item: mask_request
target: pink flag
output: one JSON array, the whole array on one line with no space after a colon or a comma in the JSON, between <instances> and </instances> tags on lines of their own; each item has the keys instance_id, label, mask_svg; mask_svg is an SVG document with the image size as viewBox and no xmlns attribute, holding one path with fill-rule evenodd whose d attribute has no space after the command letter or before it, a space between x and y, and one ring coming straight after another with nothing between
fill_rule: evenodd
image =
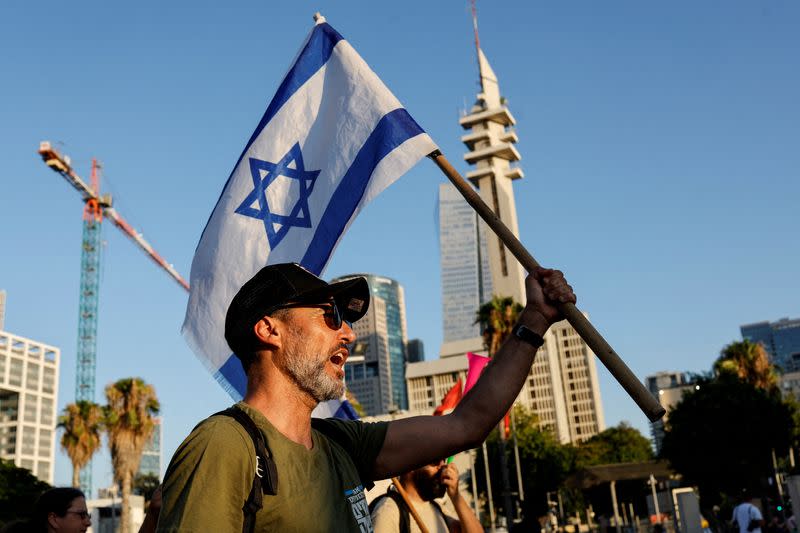
<instances>
[{"instance_id":1,"label":"pink flag","mask_svg":"<svg viewBox=\"0 0 800 533\"><path fill-rule=\"evenodd\" d=\"M469 352L466 355L468 359L468 372L463 394L465 394L475 385L483 370L490 360L490 358Z\"/></svg>"}]
</instances>

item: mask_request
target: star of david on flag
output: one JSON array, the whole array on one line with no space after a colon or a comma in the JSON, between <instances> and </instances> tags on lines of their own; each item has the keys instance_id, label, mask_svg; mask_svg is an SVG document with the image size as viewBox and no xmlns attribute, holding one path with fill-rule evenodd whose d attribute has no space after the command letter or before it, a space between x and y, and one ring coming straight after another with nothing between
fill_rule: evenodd
<instances>
[{"instance_id":1,"label":"star of david on flag","mask_svg":"<svg viewBox=\"0 0 800 533\"><path fill-rule=\"evenodd\" d=\"M245 199L235 212L242 215L263 220L270 247L275 248L280 242L292 226L311 228L308 199L320 170L312 171L305 171L299 143L296 143L277 164L257 159L253 157L249 158L251 175L253 182L253 190ZM299 188L297 202L291 207L291 212L287 215L271 212L265 192L269 185L282 177L296 180ZM259 209L251 207L255 201L259 203ZM289 167L293 163L295 167Z\"/></svg>"},{"instance_id":2,"label":"star of david on flag","mask_svg":"<svg viewBox=\"0 0 800 533\"><path fill-rule=\"evenodd\" d=\"M320 16L238 159L200 237L190 272L191 291L182 332L191 348L236 401L245 394L246 378L240 362L224 340L224 319L229 304L241 285L267 264L296 262L320 276L341 238L364 206L424 157L438 148L346 40ZM345 402L326 402L315 415L343 414L349 405Z\"/></svg>"}]
</instances>

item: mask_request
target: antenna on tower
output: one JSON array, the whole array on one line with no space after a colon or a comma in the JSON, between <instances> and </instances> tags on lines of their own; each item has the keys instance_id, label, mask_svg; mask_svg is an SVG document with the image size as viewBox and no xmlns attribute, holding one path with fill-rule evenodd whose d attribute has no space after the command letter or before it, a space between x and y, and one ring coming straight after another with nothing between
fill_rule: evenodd
<instances>
[{"instance_id":1,"label":"antenna on tower","mask_svg":"<svg viewBox=\"0 0 800 533\"><path fill-rule=\"evenodd\" d=\"M480 64L480 45L478 29L477 12L476 4L476 0L471 0L471 11L473 24L476 60L478 67L479 78L479 82L482 87L482 80Z\"/></svg>"}]
</instances>

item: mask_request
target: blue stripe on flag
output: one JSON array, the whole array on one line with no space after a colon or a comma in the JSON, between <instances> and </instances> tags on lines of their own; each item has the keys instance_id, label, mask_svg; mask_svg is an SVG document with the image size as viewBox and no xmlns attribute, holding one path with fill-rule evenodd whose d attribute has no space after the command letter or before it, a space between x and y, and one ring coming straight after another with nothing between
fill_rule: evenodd
<instances>
[{"instance_id":1,"label":"blue stripe on flag","mask_svg":"<svg viewBox=\"0 0 800 533\"><path fill-rule=\"evenodd\" d=\"M342 402L340 406L334 414L333 417L335 418L347 420L359 420L359 417L355 410L352 406L349 401L345 399Z\"/></svg>"},{"instance_id":2,"label":"blue stripe on flag","mask_svg":"<svg viewBox=\"0 0 800 533\"><path fill-rule=\"evenodd\" d=\"M265 113L247 144L241 158L266 125L299 88L309 80L328 60L335 46L343 37L327 23L322 23L315 27L306 45L303 49L295 63L287 74L277 91Z\"/></svg>"},{"instance_id":3,"label":"blue stripe on flag","mask_svg":"<svg viewBox=\"0 0 800 533\"><path fill-rule=\"evenodd\" d=\"M335 244L362 199L373 172L384 157L407 140L424 132L404 108L399 108L385 115L379 122L362 147L334 193L319 223L318 228L301 262L303 266L315 274L319 275L329 258Z\"/></svg>"},{"instance_id":4,"label":"blue stripe on flag","mask_svg":"<svg viewBox=\"0 0 800 533\"><path fill-rule=\"evenodd\" d=\"M241 362L235 354L231 354L225 363L221 366L217 372L216 378L233 397L233 392L238 392L240 397L244 397L247 386L247 378L243 368ZM225 383L220 380L221 377L227 381L227 385L234 390L228 389Z\"/></svg>"},{"instance_id":5,"label":"blue stripe on flag","mask_svg":"<svg viewBox=\"0 0 800 533\"><path fill-rule=\"evenodd\" d=\"M282 82L255 130L238 159L217 200L217 205L227 189L235 171L245 154L267 124L296 91L312 77L328 60L336 44L344 38L326 22L315 26L304 48ZM211 218L210 215L199 240L198 245L202 240Z\"/></svg>"}]
</instances>

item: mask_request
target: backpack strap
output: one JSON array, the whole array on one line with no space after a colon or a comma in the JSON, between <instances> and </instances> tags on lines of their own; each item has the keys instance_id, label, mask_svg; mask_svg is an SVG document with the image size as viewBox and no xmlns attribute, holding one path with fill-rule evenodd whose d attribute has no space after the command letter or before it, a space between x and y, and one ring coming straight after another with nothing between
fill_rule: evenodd
<instances>
[{"instance_id":1,"label":"backpack strap","mask_svg":"<svg viewBox=\"0 0 800 533\"><path fill-rule=\"evenodd\" d=\"M234 406L213 415L228 416L235 419L245 429L252 439L256 454L256 471L254 476L250 493L242 509L244 514L243 533L250 533L254 531L256 514L263 506L263 494L276 495L278 486L277 468L273 458L263 434L257 427L250 416L238 407Z\"/></svg>"},{"instance_id":2,"label":"backpack strap","mask_svg":"<svg viewBox=\"0 0 800 533\"><path fill-rule=\"evenodd\" d=\"M372 501L368 507L371 515L377 507L379 502L386 498L392 499L398 508L399 514L399 533L410 533L410 515L409 510L400 494L395 490L390 487L385 493L379 496Z\"/></svg>"}]
</instances>

